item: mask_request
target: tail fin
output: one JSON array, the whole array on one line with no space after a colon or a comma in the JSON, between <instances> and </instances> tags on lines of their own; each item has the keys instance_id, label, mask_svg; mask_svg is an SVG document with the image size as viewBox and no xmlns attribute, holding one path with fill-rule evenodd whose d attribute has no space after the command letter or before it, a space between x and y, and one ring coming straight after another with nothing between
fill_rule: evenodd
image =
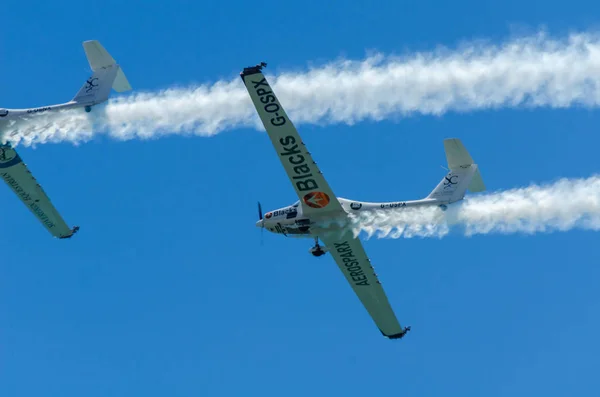
<instances>
[{"instance_id":1,"label":"tail fin","mask_svg":"<svg viewBox=\"0 0 600 397\"><path fill-rule=\"evenodd\" d=\"M462 199L466 193L467 189L472 192L481 192L486 189L481 176L478 166L474 163L472 158L460 140L456 138L453 138L444 140L444 147L448 164L450 171L431 193L428 197L449 202L454 202Z\"/></svg>"},{"instance_id":2,"label":"tail fin","mask_svg":"<svg viewBox=\"0 0 600 397\"><path fill-rule=\"evenodd\" d=\"M96 40L82 42L90 66L93 72L92 76L85 83L73 99L74 102L92 105L106 101L110 95L111 88L118 92L124 92L132 89L122 69L100 43Z\"/></svg>"}]
</instances>

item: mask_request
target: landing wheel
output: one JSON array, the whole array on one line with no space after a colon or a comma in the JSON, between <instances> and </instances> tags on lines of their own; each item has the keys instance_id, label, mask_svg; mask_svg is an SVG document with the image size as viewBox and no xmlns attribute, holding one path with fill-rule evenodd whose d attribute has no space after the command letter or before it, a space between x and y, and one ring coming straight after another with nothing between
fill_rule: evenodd
<instances>
[{"instance_id":1,"label":"landing wheel","mask_svg":"<svg viewBox=\"0 0 600 397\"><path fill-rule=\"evenodd\" d=\"M86 112L89 112L87 113L91 112L92 109L91 106L85 106L85 108L84 108Z\"/></svg>"},{"instance_id":2,"label":"landing wheel","mask_svg":"<svg viewBox=\"0 0 600 397\"><path fill-rule=\"evenodd\" d=\"M318 257L323 255L326 253L321 247L318 242L318 238L315 238L315 246L310 249L309 251L313 256Z\"/></svg>"}]
</instances>

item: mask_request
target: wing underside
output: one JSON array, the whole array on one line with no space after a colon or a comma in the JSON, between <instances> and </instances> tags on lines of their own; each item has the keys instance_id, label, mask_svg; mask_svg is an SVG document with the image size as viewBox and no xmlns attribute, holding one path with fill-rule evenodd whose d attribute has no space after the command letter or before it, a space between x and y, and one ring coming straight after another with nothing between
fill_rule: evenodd
<instances>
[{"instance_id":1,"label":"wing underside","mask_svg":"<svg viewBox=\"0 0 600 397\"><path fill-rule=\"evenodd\" d=\"M46 194L31 173L16 151L8 145L2 145L0 148L0 177L11 189L23 203L52 235L59 238L68 238L78 230L78 227L71 229L67 225Z\"/></svg>"},{"instance_id":2,"label":"wing underside","mask_svg":"<svg viewBox=\"0 0 600 397\"><path fill-rule=\"evenodd\" d=\"M383 335L391 339L397 339L403 337L410 327L403 329L399 323L382 286L367 256L360 240L354 237L350 231L345 233L323 234L319 236L329 250L329 252L363 305Z\"/></svg>"},{"instance_id":3,"label":"wing underside","mask_svg":"<svg viewBox=\"0 0 600 397\"><path fill-rule=\"evenodd\" d=\"M241 75L252 101L282 164L300 200L303 213L313 219L323 216L323 219L337 216L345 212L311 156L296 129L284 110L261 70L264 64L245 68ZM315 234L323 241L352 288L382 333L390 339L395 339L403 337L408 329L402 329L390 305L386 295L368 259L360 241L353 236L352 232L321 233L317 231Z\"/></svg>"},{"instance_id":4,"label":"wing underside","mask_svg":"<svg viewBox=\"0 0 600 397\"><path fill-rule=\"evenodd\" d=\"M304 214L317 216L327 213L328 216L336 212L344 212L333 192L309 152L292 122L287 115L271 87L259 67L245 68L241 75L252 101L285 170L300 200Z\"/></svg>"}]
</instances>

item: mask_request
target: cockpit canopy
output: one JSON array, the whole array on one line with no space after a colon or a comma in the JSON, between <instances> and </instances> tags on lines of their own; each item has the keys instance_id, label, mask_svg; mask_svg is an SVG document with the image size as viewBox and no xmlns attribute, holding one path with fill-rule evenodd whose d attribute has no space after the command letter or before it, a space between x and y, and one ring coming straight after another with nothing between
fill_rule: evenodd
<instances>
[{"instance_id":1,"label":"cockpit canopy","mask_svg":"<svg viewBox=\"0 0 600 397\"><path fill-rule=\"evenodd\" d=\"M4 117L8 115L9 111L6 109L0 108L0 117Z\"/></svg>"}]
</instances>

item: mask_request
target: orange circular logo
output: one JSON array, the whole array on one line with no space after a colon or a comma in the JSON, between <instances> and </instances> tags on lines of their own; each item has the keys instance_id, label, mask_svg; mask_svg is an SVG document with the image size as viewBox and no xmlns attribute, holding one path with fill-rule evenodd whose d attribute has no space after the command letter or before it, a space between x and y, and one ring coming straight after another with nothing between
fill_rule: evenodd
<instances>
[{"instance_id":1,"label":"orange circular logo","mask_svg":"<svg viewBox=\"0 0 600 397\"><path fill-rule=\"evenodd\" d=\"M313 208L324 208L329 204L330 200L329 196L325 193L321 192L312 192L307 194L303 197L303 201L309 206Z\"/></svg>"},{"instance_id":2,"label":"orange circular logo","mask_svg":"<svg viewBox=\"0 0 600 397\"><path fill-rule=\"evenodd\" d=\"M269 212L265 215L266 220L267 219L271 218L272 214L273 213Z\"/></svg>"}]
</instances>

